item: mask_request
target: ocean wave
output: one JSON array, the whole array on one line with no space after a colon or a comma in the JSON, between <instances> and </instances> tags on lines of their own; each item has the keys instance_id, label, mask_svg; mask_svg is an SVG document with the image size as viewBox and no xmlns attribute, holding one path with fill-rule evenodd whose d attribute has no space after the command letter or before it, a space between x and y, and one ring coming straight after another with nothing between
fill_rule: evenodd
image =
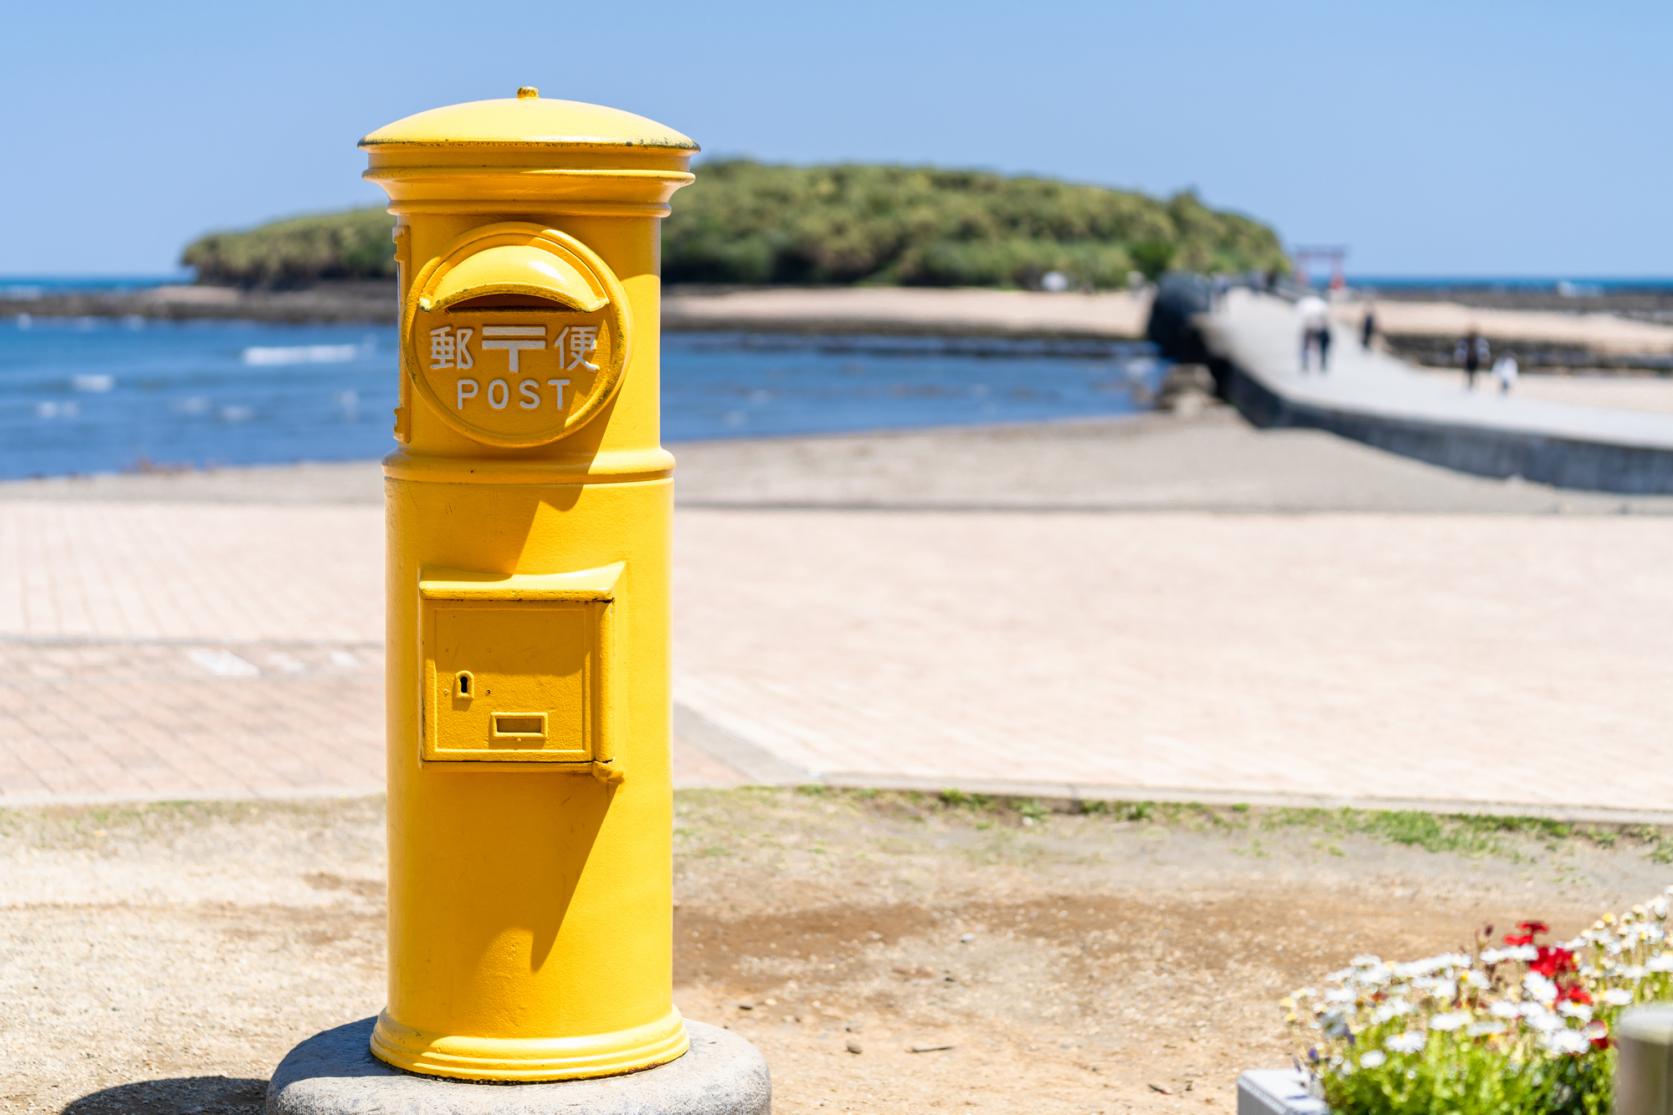
<instances>
[{"instance_id":1,"label":"ocean wave","mask_svg":"<svg viewBox=\"0 0 1673 1115\"><path fill-rule=\"evenodd\" d=\"M37 417L43 419L68 418L76 417L79 413L79 406L74 400L64 401L57 401L49 400L37 402L34 409Z\"/></svg>"},{"instance_id":2,"label":"ocean wave","mask_svg":"<svg viewBox=\"0 0 1673 1115\"><path fill-rule=\"evenodd\" d=\"M83 373L72 375L71 382L73 390L84 393L95 394L107 393L112 390L115 384L115 379L114 375L103 373Z\"/></svg>"},{"instance_id":3,"label":"ocean wave","mask_svg":"<svg viewBox=\"0 0 1673 1115\"><path fill-rule=\"evenodd\" d=\"M242 404L230 404L219 407L218 416L223 423L239 423L247 421L255 416L255 407Z\"/></svg>"},{"instance_id":4,"label":"ocean wave","mask_svg":"<svg viewBox=\"0 0 1673 1115\"><path fill-rule=\"evenodd\" d=\"M312 344L285 346L250 346L243 349L242 360L248 366L277 366L301 364L340 363L352 360L361 352L362 346L355 344Z\"/></svg>"}]
</instances>

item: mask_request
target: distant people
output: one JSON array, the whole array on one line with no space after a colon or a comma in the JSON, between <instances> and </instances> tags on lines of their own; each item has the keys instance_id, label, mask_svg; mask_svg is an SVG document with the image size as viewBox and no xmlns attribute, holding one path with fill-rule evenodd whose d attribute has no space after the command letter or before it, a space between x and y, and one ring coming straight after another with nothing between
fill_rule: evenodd
<instances>
[{"instance_id":1,"label":"distant people","mask_svg":"<svg viewBox=\"0 0 1673 1115\"><path fill-rule=\"evenodd\" d=\"M1501 395L1508 395L1514 387L1519 375L1519 367L1514 351L1507 350L1495 360L1492 366L1492 374L1499 385Z\"/></svg>"},{"instance_id":2,"label":"distant people","mask_svg":"<svg viewBox=\"0 0 1673 1115\"><path fill-rule=\"evenodd\" d=\"M1362 349L1368 352L1372 349L1377 330L1377 323L1374 305L1368 303L1361 324L1361 333Z\"/></svg>"},{"instance_id":3,"label":"distant people","mask_svg":"<svg viewBox=\"0 0 1673 1115\"><path fill-rule=\"evenodd\" d=\"M1328 306L1317 294L1308 293L1295 304L1301 325L1300 365L1302 373L1309 370L1312 353L1317 350L1321 374L1328 371L1328 362L1331 339Z\"/></svg>"},{"instance_id":4,"label":"distant people","mask_svg":"<svg viewBox=\"0 0 1673 1115\"><path fill-rule=\"evenodd\" d=\"M1455 350L1455 357L1462 367L1465 375L1466 390L1473 391L1476 377L1482 365L1490 356L1488 341L1472 326L1466 336L1459 341Z\"/></svg>"},{"instance_id":5,"label":"distant people","mask_svg":"<svg viewBox=\"0 0 1673 1115\"><path fill-rule=\"evenodd\" d=\"M1211 309L1217 312L1222 308L1232 283L1227 276L1218 273L1212 276L1211 285Z\"/></svg>"}]
</instances>

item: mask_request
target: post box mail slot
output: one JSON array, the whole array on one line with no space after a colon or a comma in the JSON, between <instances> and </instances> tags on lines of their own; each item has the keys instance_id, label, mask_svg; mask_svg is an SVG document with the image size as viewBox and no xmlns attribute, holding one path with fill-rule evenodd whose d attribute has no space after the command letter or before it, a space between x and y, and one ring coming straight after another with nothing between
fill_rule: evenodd
<instances>
[{"instance_id":1,"label":"post box mail slot","mask_svg":"<svg viewBox=\"0 0 1673 1115\"><path fill-rule=\"evenodd\" d=\"M593 418L614 394L629 353L628 310L619 281L593 251L563 232L521 222L499 222L464 235L418 276L406 323L408 364L417 387L449 425L475 440L505 447L529 447L556 441Z\"/></svg>"},{"instance_id":2,"label":"post box mail slot","mask_svg":"<svg viewBox=\"0 0 1673 1115\"><path fill-rule=\"evenodd\" d=\"M588 764L611 763L609 691L616 583L623 567L619 565L567 574L498 576L457 571L427 570L419 585L421 657L423 668L422 758L432 761L498 761Z\"/></svg>"}]
</instances>

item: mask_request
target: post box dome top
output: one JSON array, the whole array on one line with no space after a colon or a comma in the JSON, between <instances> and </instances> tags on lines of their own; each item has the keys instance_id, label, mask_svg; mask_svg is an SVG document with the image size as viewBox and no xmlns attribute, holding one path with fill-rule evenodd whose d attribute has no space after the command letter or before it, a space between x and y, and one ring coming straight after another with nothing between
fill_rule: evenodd
<instances>
[{"instance_id":1,"label":"post box dome top","mask_svg":"<svg viewBox=\"0 0 1673 1115\"><path fill-rule=\"evenodd\" d=\"M542 98L534 87L521 87L515 97L467 102L424 111L388 124L359 140L364 148L554 148L597 151L650 149L670 152L697 152L698 144L681 133L642 116L608 107L577 101Z\"/></svg>"}]
</instances>

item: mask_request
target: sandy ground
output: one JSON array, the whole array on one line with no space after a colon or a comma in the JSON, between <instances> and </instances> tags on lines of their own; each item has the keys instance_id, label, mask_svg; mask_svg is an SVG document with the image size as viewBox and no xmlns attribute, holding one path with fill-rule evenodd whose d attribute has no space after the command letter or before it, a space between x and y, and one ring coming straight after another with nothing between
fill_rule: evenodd
<instances>
[{"instance_id":1,"label":"sandy ground","mask_svg":"<svg viewBox=\"0 0 1673 1115\"><path fill-rule=\"evenodd\" d=\"M860 287L836 289L800 289L794 288L709 291L693 288L673 288L666 294L663 306L664 328L715 328L865 330L969 334L1070 335L1134 339L1143 335L1149 311L1149 295L1122 292L1072 293L960 289Z\"/></svg>"},{"instance_id":2,"label":"sandy ground","mask_svg":"<svg viewBox=\"0 0 1673 1115\"><path fill-rule=\"evenodd\" d=\"M1629 375L1581 369L1569 374L1527 374L1519 376L1514 389L1515 395L1568 405L1673 414L1673 377L1650 375ZM1462 390L1463 374L1457 370L1426 370L1421 374L1454 384ZM1491 393L1498 391L1498 384L1489 374L1478 379L1477 390Z\"/></svg>"},{"instance_id":3,"label":"sandy ground","mask_svg":"<svg viewBox=\"0 0 1673 1115\"><path fill-rule=\"evenodd\" d=\"M1232 1112L1236 1072L1253 1065L1282 1065L1294 1050L1274 1000L1365 950L1403 959L1467 945L1481 924L1542 916L1563 932L1659 891L1667 877L1642 840L1620 839L1607 851L1588 839L1469 835L1432 851L1345 829L1338 819L1255 812L1158 811L1145 820L959 807L880 796L731 791L681 794L676 825L676 999L688 1016L729 1026L759 1045L773 1066L777 1111ZM0 1002L0 1109L19 1112L123 1113L256 1112L270 1069L291 1045L318 1030L373 1013L383 1003L382 816L377 800L331 803L0 812Z\"/></svg>"},{"instance_id":4,"label":"sandy ground","mask_svg":"<svg viewBox=\"0 0 1673 1115\"><path fill-rule=\"evenodd\" d=\"M1517 341L1581 347L1604 353L1640 354L1673 352L1673 326L1635 320L1608 313L1569 313L1472 307L1450 302L1384 301L1375 304L1378 327L1383 334L1457 337L1474 328L1491 341ZM1356 330L1363 318L1365 304L1349 301L1333 306L1334 319Z\"/></svg>"},{"instance_id":5,"label":"sandy ground","mask_svg":"<svg viewBox=\"0 0 1673 1115\"><path fill-rule=\"evenodd\" d=\"M1416 462L1316 430L1255 430L1222 405L1190 418L1154 416L799 438L773 438L676 444L676 499L689 508L1001 509L1314 513L1330 512L1673 513L1673 497L1627 497L1476 477ZM376 461L190 472L64 477L0 483L0 500L345 504L383 504L381 471Z\"/></svg>"}]
</instances>

